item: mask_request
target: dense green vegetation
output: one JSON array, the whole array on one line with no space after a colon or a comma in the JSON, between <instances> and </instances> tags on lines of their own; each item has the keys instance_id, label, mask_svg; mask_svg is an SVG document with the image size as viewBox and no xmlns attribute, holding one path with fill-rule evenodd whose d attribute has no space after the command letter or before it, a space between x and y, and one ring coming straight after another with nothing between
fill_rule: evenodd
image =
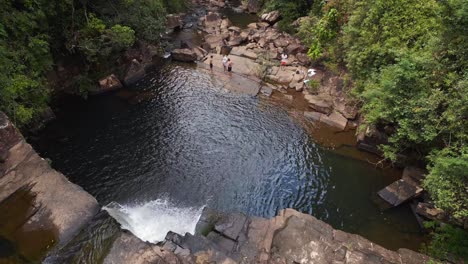
<instances>
[{"instance_id":1,"label":"dense green vegetation","mask_svg":"<svg viewBox=\"0 0 468 264\"><path fill-rule=\"evenodd\" d=\"M46 76L58 58L71 56L83 66L82 73L74 79L79 91L95 80L88 75L95 69L109 61L121 51L131 47L137 38L152 42L157 42L164 27L166 13L181 11L185 6L185 0L117 0L113 1L99 0L60 0L56 1L40 0L6 0L0 2L0 110L6 112L18 126L23 126L40 114L46 108L51 89L46 80Z\"/></svg>"},{"instance_id":2,"label":"dense green vegetation","mask_svg":"<svg viewBox=\"0 0 468 264\"><path fill-rule=\"evenodd\" d=\"M456 221L461 222L468 218L468 150L466 146L468 134L468 2L463 0L431 0L427 1L407 0L380 0L374 1L350 0L334 0L325 2L317 1L322 8L317 8L317 3L309 3L310 11L308 17L303 20L297 33L309 47L308 55L317 63L324 65L331 70L344 69L353 81L351 95L361 102L363 113L368 124L385 128L389 136L389 143L381 147L386 157L391 160L396 160L399 154L417 154L421 160L428 164L429 174L424 183L436 206L450 213ZM430 248L437 249L437 237L441 236L435 236L434 243Z\"/></svg>"},{"instance_id":3,"label":"dense green vegetation","mask_svg":"<svg viewBox=\"0 0 468 264\"><path fill-rule=\"evenodd\" d=\"M433 231L431 234L432 238L431 243L423 247L423 252L427 253L440 259L448 259L462 263L464 260L468 260L468 251L466 250L468 247L468 236L467 231L450 225L444 225L440 226L437 222L425 222L425 226Z\"/></svg>"}]
</instances>

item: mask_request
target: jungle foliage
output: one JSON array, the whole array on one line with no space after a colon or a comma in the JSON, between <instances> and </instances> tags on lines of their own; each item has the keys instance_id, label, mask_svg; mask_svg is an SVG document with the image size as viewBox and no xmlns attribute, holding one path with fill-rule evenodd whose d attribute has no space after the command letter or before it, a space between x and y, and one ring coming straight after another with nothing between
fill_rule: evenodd
<instances>
[{"instance_id":1,"label":"jungle foliage","mask_svg":"<svg viewBox=\"0 0 468 264\"><path fill-rule=\"evenodd\" d=\"M468 2L463 0L378 0L374 1L352 0L332 0L319 3L321 7L310 10L308 17L302 20L301 25L297 33L309 47L308 55L316 62L326 66L339 65L347 70L353 81L352 96L361 101L363 113L367 122L372 125L382 125L393 128L393 132L389 135L389 144L381 146L385 156L391 160L396 160L399 154L416 153L428 164L429 173L424 182L426 188L434 200L436 206L448 212L457 220L462 221L468 217L468 151L466 147L468 132ZM437 249L435 244L430 248Z\"/></svg>"},{"instance_id":2,"label":"jungle foliage","mask_svg":"<svg viewBox=\"0 0 468 264\"><path fill-rule=\"evenodd\" d=\"M80 58L82 64L86 65L85 70L77 79L77 83L82 86L91 81L87 76L92 69L103 63L113 55L132 46L137 38L152 42L157 42L164 27L166 13L182 11L185 7L185 0L59 0L55 1L43 0L5 0L0 2L0 111L6 112L19 127L24 126L39 115L47 105L51 91L50 86L47 82L45 76L53 66L57 58L71 55Z\"/></svg>"}]
</instances>

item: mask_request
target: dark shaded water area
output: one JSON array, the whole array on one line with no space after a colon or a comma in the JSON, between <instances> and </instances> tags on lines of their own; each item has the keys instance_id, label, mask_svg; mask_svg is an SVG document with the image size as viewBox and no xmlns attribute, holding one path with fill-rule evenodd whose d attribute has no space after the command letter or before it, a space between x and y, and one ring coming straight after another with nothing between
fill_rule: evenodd
<instances>
[{"instance_id":1,"label":"dark shaded water area","mask_svg":"<svg viewBox=\"0 0 468 264\"><path fill-rule=\"evenodd\" d=\"M74 99L58 105L61 116L46 128L40 138L32 143L42 156L52 161L52 166L96 197L103 206L113 202L130 207L154 201L170 201L170 207L197 208L206 206L226 212L239 211L256 216L271 217L284 208L291 208L313 215L339 229L359 234L390 249L405 248L418 249L422 240L417 223L408 206L381 211L374 201L375 192L395 180L401 172L393 170L380 170L368 163L338 153L318 145L300 122L272 99L243 95L226 91L212 75L187 65L168 64L147 74L146 78L130 89L90 98L86 101ZM140 219L139 225L153 219Z\"/></svg>"}]
</instances>

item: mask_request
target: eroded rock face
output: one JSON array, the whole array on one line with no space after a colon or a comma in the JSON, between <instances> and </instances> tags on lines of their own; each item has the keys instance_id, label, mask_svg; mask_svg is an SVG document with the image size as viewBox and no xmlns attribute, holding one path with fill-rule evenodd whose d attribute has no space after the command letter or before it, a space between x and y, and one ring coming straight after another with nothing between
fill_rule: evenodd
<instances>
[{"instance_id":1,"label":"eroded rock face","mask_svg":"<svg viewBox=\"0 0 468 264\"><path fill-rule=\"evenodd\" d=\"M6 156L0 163L0 222L5 224L0 225L0 234L8 241L15 245L15 251L11 253L10 257L17 257L34 262L40 261L46 252L56 246L63 246L98 212L99 208L97 201L77 185L71 183L61 174L51 168L46 160L42 159L22 137L4 114L0 112L0 138L2 146L6 146L8 152ZM0 262L4 261L0 255Z\"/></svg>"}]
</instances>

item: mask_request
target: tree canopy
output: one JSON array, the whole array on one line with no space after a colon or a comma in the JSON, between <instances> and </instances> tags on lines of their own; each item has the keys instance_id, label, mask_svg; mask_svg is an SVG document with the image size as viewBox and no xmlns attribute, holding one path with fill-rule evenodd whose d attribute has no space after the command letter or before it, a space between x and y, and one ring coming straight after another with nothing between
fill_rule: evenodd
<instances>
[{"instance_id":1,"label":"tree canopy","mask_svg":"<svg viewBox=\"0 0 468 264\"><path fill-rule=\"evenodd\" d=\"M53 66L57 57L71 55L76 55L83 58L83 63L89 65L88 69L106 60L111 56L133 45L137 38L148 41L157 42L164 27L166 13L181 11L185 6L185 0L117 0L113 1L99 0L59 0L55 1L43 0L6 0L0 2L0 110L6 112L19 127L23 126L40 114L47 105L51 92L50 85L46 80L46 76ZM87 71L76 79L86 80Z\"/></svg>"}]
</instances>

